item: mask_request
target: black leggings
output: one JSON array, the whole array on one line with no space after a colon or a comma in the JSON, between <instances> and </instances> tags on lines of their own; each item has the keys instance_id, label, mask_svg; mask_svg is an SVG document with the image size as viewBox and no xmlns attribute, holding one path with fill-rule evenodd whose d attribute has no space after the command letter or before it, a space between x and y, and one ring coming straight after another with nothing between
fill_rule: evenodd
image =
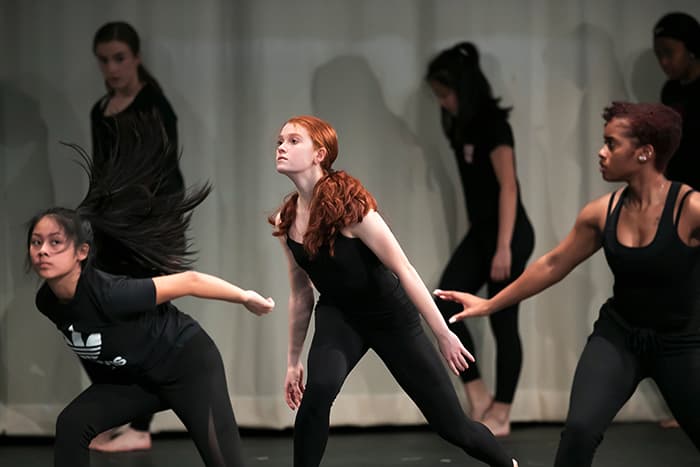
<instances>
[{"instance_id":1,"label":"black leggings","mask_svg":"<svg viewBox=\"0 0 700 467\"><path fill-rule=\"evenodd\" d=\"M229 397L223 364L218 349L206 333L201 331L187 340L182 348L176 351L165 361L141 378L114 378L95 381L63 410L57 419L54 463L55 467L80 467L89 465L88 445L95 435L109 428L123 424L137 417L171 408L185 425L206 465L236 467L243 465L240 439Z\"/></svg>"},{"instance_id":2,"label":"black leggings","mask_svg":"<svg viewBox=\"0 0 700 467\"><path fill-rule=\"evenodd\" d=\"M518 214L511 243L511 274L509 279L501 282L495 282L490 279L491 264L495 250L497 231L492 228L487 229L475 227L471 228L453 254L444 271L438 287L444 290L458 290L474 294L486 283L489 298L494 296L513 281L522 273L534 247L534 232L528 219L524 214ZM488 317L496 345L496 388L494 397L497 402L512 403L522 365L522 352L518 326L518 303ZM465 347L476 356L473 340L465 321L448 325L451 330L458 336ZM453 302L437 300L438 306L445 319L461 311L461 306ZM477 364L473 364L459 376L465 383L481 378Z\"/></svg>"},{"instance_id":3,"label":"black leggings","mask_svg":"<svg viewBox=\"0 0 700 467\"><path fill-rule=\"evenodd\" d=\"M135 430L145 432L149 432L151 423L154 415L150 413L143 416L135 418L130 422L130 426ZM91 382L99 380L101 371L98 367L103 365L89 363L84 359L78 358L89 377Z\"/></svg>"},{"instance_id":4,"label":"black leggings","mask_svg":"<svg viewBox=\"0 0 700 467\"><path fill-rule=\"evenodd\" d=\"M696 447L700 450L700 348L700 335L677 337L664 337L648 332L630 330L604 307L578 363L572 387L569 410L556 457L555 467L578 467L591 466L595 451L603 438L603 434L617 413L634 392L640 381L650 376L655 382L674 416Z\"/></svg>"},{"instance_id":5,"label":"black leggings","mask_svg":"<svg viewBox=\"0 0 700 467\"><path fill-rule=\"evenodd\" d=\"M406 309L386 314L382 319L361 325L348 320L344 312L334 306L318 305L315 314L315 331L308 357L308 379L294 427L294 467L314 467L320 464L328 438L330 409L347 376L370 347L382 360L400 385L417 405L433 429L447 441L462 448L466 453L492 466L512 467L512 460L485 426L467 419L464 415L454 389L438 353L423 331L417 312L410 304Z\"/></svg>"}]
</instances>

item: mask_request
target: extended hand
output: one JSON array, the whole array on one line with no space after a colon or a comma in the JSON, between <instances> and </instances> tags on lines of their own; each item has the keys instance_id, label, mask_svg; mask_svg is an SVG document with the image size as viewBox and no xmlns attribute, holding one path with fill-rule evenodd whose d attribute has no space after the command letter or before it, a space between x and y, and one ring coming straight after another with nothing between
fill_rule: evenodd
<instances>
[{"instance_id":1,"label":"extended hand","mask_svg":"<svg viewBox=\"0 0 700 467\"><path fill-rule=\"evenodd\" d=\"M455 375L459 375L460 372L466 370L469 366L467 360L474 363L475 359L471 354L462 344L457 336L449 330L447 333L438 338L438 342L440 350L447 362L451 370Z\"/></svg>"},{"instance_id":2,"label":"extended hand","mask_svg":"<svg viewBox=\"0 0 700 467\"><path fill-rule=\"evenodd\" d=\"M292 410L296 410L300 405L305 389L303 381L304 372L302 363L295 366L288 367L284 383L285 387L285 399L287 404Z\"/></svg>"},{"instance_id":3,"label":"extended hand","mask_svg":"<svg viewBox=\"0 0 700 467\"><path fill-rule=\"evenodd\" d=\"M487 315L491 313L487 306L488 301L479 297L467 293L455 291L445 291L437 289L433 292L434 295L443 300L451 301L459 303L464 307L463 311L454 315L449 318L449 322L452 323L463 320L465 318L470 317Z\"/></svg>"},{"instance_id":4,"label":"extended hand","mask_svg":"<svg viewBox=\"0 0 700 467\"><path fill-rule=\"evenodd\" d=\"M274 300L270 297L266 298L263 297L258 293L252 290L245 291L246 297L245 301L242 303L248 310L256 315L260 316L269 313L274 308L275 304Z\"/></svg>"}]
</instances>

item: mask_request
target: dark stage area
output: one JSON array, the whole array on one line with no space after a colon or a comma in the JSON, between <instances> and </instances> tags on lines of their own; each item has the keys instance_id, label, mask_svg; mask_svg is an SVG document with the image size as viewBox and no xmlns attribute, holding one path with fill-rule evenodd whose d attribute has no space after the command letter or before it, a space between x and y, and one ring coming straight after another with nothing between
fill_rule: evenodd
<instances>
[{"instance_id":1,"label":"dark stage area","mask_svg":"<svg viewBox=\"0 0 700 467\"><path fill-rule=\"evenodd\" d=\"M446 465L465 466L485 465L467 457L459 450L446 443L425 427L398 428L385 427L367 429L345 428L333 429L322 465L326 467L390 467L395 466L422 467ZM680 429L662 429L655 423L618 423L609 429L599 449L594 466L599 467L688 467L700 465L700 455ZM93 453L92 466L153 467L157 466L192 467L203 465L192 442L182 433L155 434L152 451L113 454ZM561 428L560 424L516 424L510 436L501 440L507 449L520 460L520 466L552 466ZM274 431L242 430L247 465L251 467L290 467L292 463L292 439L290 430ZM4 467L50 467L52 463L52 438L24 438L1 436L0 441L0 465Z\"/></svg>"}]
</instances>

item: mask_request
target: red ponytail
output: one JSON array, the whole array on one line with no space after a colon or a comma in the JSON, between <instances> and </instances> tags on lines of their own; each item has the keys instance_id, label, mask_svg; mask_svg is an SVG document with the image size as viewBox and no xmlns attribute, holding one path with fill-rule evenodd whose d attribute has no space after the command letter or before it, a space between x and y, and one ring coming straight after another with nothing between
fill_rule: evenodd
<instances>
[{"instance_id":1,"label":"red ponytail","mask_svg":"<svg viewBox=\"0 0 700 467\"><path fill-rule=\"evenodd\" d=\"M377 208L376 200L364 187L359 180L342 171L329 173L319 180L315 186L310 208L309 221L303 240L304 249L311 258L315 257L322 246L328 244L331 257L334 253L335 239L342 229L350 225L360 222L370 211ZM279 210L267 219L272 224L277 226L273 236L283 236L287 234L295 218L298 193L294 193L286 198ZM277 213L281 221L276 224Z\"/></svg>"}]
</instances>

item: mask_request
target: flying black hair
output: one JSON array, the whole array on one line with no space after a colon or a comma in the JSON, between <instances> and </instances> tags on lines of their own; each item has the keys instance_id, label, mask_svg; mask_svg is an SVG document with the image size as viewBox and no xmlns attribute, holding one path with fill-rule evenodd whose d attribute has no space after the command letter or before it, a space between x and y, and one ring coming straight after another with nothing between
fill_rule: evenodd
<instances>
[{"instance_id":1,"label":"flying black hair","mask_svg":"<svg viewBox=\"0 0 700 467\"><path fill-rule=\"evenodd\" d=\"M117 143L112 154L96 166L83 148L75 144L68 144L79 156L78 163L84 168L89 178L88 192L76 210L78 215L89 222L94 234L95 266L107 272L135 277L148 277L179 272L189 269L194 259L187 233L194 208L203 202L212 190L209 182L200 187L175 192L165 189L170 170L176 170L178 165L171 162L179 158L176 147L170 144L162 122L156 111L131 115L120 115L116 120Z\"/></svg>"}]
</instances>

